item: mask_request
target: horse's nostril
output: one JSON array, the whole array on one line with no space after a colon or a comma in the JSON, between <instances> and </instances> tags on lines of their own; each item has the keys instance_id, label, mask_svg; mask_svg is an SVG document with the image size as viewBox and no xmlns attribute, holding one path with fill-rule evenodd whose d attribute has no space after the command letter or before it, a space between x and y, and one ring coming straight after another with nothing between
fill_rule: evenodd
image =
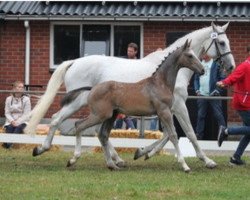
<instances>
[{"instance_id":1,"label":"horse's nostril","mask_svg":"<svg viewBox=\"0 0 250 200\"><path fill-rule=\"evenodd\" d=\"M234 67L234 66L231 65L229 68L230 71L232 71Z\"/></svg>"},{"instance_id":2,"label":"horse's nostril","mask_svg":"<svg viewBox=\"0 0 250 200\"><path fill-rule=\"evenodd\" d=\"M202 69L201 74L202 75L206 72L204 71L206 70Z\"/></svg>"}]
</instances>

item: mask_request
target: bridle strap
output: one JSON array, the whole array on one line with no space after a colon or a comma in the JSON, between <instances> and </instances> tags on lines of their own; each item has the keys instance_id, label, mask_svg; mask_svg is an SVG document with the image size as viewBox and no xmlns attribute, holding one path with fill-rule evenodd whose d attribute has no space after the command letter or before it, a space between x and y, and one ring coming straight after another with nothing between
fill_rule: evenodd
<instances>
[{"instance_id":1,"label":"bridle strap","mask_svg":"<svg viewBox=\"0 0 250 200\"><path fill-rule=\"evenodd\" d=\"M218 40L217 38L213 38L210 44L205 52L205 54L206 54L213 44L214 42L215 44L215 45L217 53L217 59L216 57L215 61L220 60L221 62L221 58L229 54L232 54L231 51L226 52L222 54L220 51L220 49L218 45ZM220 33L216 33L219 35L225 34L225 32L218 32Z\"/></svg>"}]
</instances>

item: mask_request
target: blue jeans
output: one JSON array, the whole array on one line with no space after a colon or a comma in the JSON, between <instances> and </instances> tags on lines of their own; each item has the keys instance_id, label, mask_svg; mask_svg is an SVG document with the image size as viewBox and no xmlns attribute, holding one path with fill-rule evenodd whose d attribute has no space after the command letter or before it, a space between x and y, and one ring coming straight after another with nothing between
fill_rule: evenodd
<instances>
[{"instance_id":1,"label":"blue jeans","mask_svg":"<svg viewBox=\"0 0 250 200\"><path fill-rule=\"evenodd\" d=\"M150 130L154 130L153 131L157 130L157 127L158 117L154 117L156 118L151 119L150 124Z\"/></svg>"},{"instance_id":2,"label":"blue jeans","mask_svg":"<svg viewBox=\"0 0 250 200\"><path fill-rule=\"evenodd\" d=\"M6 132L6 133L10 133L17 134L23 133L23 130L26 126L27 125L23 123L23 124L18 125L20 126L15 127L11 125L5 126ZM10 148L12 145L12 143L3 143L3 144L6 148Z\"/></svg>"},{"instance_id":3,"label":"blue jeans","mask_svg":"<svg viewBox=\"0 0 250 200\"><path fill-rule=\"evenodd\" d=\"M240 141L235 153L234 152L234 157L236 158L240 158L243 154L250 141L250 110L246 110L248 111L237 111L242 119L243 122L243 126L237 127L229 127L228 130L228 134L231 135L243 135Z\"/></svg>"},{"instance_id":4,"label":"blue jeans","mask_svg":"<svg viewBox=\"0 0 250 200\"><path fill-rule=\"evenodd\" d=\"M124 121L126 125L126 129L131 128L131 129L135 129L134 123L133 122L131 118L126 116L126 117L122 119L118 119L115 121L115 125L114 128L117 129L121 129L123 124L123 120Z\"/></svg>"},{"instance_id":5,"label":"blue jeans","mask_svg":"<svg viewBox=\"0 0 250 200\"><path fill-rule=\"evenodd\" d=\"M199 99L197 100L198 108L198 113L197 120L196 133L198 138L201 139L204 137L205 122L207 113L210 105L211 109L212 107L214 117L215 117L218 122L219 127L221 125L226 126L226 123L223 114L222 108L222 104L221 100L211 100L203 99Z\"/></svg>"}]
</instances>

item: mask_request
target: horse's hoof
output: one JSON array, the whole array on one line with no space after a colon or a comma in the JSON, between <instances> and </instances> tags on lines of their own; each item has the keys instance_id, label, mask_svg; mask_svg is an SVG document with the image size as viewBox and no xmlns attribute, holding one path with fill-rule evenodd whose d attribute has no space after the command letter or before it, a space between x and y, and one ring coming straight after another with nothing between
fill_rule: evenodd
<instances>
[{"instance_id":1,"label":"horse's hoof","mask_svg":"<svg viewBox=\"0 0 250 200\"><path fill-rule=\"evenodd\" d=\"M213 161L212 161L206 164L206 166L207 168L212 169L216 167L217 165L218 164Z\"/></svg>"},{"instance_id":2,"label":"horse's hoof","mask_svg":"<svg viewBox=\"0 0 250 200\"><path fill-rule=\"evenodd\" d=\"M134 156L134 160L136 160L141 157L143 156L140 151L141 151L140 148L138 148L135 153Z\"/></svg>"},{"instance_id":3,"label":"horse's hoof","mask_svg":"<svg viewBox=\"0 0 250 200\"><path fill-rule=\"evenodd\" d=\"M34 157L40 155L39 152L38 147L36 147L33 149L33 153L32 154Z\"/></svg>"},{"instance_id":4,"label":"horse's hoof","mask_svg":"<svg viewBox=\"0 0 250 200\"><path fill-rule=\"evenodd\" d=\"M190 173L191 171L190 167L189 169L185 169L184 172L186 173Z\"/></svg>"}]
</instances>

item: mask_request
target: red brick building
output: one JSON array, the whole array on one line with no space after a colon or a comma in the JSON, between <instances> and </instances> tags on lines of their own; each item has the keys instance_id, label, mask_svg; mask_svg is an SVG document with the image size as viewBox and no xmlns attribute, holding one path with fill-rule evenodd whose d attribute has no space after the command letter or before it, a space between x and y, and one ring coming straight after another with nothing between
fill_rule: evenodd
<instances>
[{"instance_id":1,"label":"red brick building","mask_svg":"<svg viewBox=\"0 0 250 200\"><path fill-rule=\"evenodd\" d=\"M45 87L53 71L63 60L94 54L102 54L114 56L121 56L126 54L126 47L128 43L132 41L138 43L140 47L140 57L145 56L160 47L164 48L176 39L184 34L203 27L211 25L211 20L220 25L230 22L227 34L231 44L231 48L237 65L246 58L246 47L250 42L250 28L249 23L250 11L250 3L226 2L221 1L208 3L190 2L185 1L181 2L142 2L138 1L120 2L108 2L104 1L96 2L52 2L54 1L38 2L29 1L23 2L0 2L0 84L1 90L10 89L12 83L16 80L22 80L28 85L37 85ZM46 117L49 117L59 109L60 95L50 108ZM0 117L4 117L4 101L7 94L0 93ZM228 105L228 121L232 122L240 120ZM37 90L40 88L29 88L32 90Z\"/></svg>"}]
</instances>

